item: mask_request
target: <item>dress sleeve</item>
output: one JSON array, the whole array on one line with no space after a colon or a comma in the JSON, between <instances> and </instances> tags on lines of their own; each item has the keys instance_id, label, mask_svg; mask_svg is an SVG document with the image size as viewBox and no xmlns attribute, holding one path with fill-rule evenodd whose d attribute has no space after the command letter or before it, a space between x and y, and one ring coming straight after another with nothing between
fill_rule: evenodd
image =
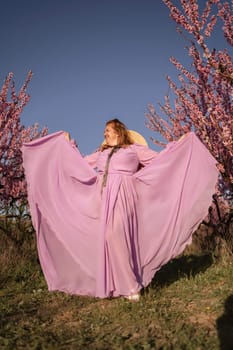
<instances>
[{"instance_id":1,"label":"dress sleeve","mask_svg":"<svg viewBox=\"0 0 233 350\"><path fill-rule=\"evenodd\" d=\"M85 156L84 157L84 158L88 163L91 167L95 168L97 164L97 160L99 156L100 151L97 151L89 155Z\"/></svg>"},{"instance_id":2,"label":"dress sleeve","mask_svg":"<svg viewBox=\"0 0 233 350\"><path fill-rule=\"evenodd\" d=\"M137 144L134 144L135 150L137 154L139 161L142 166L145 166L149 164L157 157L158 153L158 152L155 151L146 146L141 145Z\"/></svg>"}]
</instances>

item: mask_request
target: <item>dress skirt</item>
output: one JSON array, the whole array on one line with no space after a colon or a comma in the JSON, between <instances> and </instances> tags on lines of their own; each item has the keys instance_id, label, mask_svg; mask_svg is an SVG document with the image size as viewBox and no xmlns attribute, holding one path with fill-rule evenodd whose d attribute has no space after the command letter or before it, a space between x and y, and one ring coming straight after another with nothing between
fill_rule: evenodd
<instances>
[{"instance_id":1,"label":"dress skirt","mask_svg":"<svg viewBox=\"0 0 233 350\"><path fill-rule=\"evenodd\" d=\"M145 146L134 144L126 148L120 148L110 160L106 184L103 184L103 176L109 153L108 149L102 152L98 151L84 158L77 148L67 141L61 131L24 144L22 148L23 161L28 189L28 200L33 224L36 232L38 252L42 269L50 291L62 291L69 294L86 295L104 298L112 296L114 297L136 293L149 284L157 271L171 259L182 253L187 244L191 243L193 233L208 213L208 209L211 204L218 176L216 161L194 133L189 133L182 141L169 143L165 149L158 153Z\"/></svg>"}]
</instances>

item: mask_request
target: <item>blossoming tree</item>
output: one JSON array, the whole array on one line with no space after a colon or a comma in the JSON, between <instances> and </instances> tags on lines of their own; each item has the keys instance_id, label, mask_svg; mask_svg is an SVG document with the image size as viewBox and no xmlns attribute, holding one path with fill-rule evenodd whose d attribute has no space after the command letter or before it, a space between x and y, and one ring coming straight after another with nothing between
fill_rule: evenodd
<instances>
[{"instance_id":1,"label":"blossoming tree","mask_svg":"<svg viewBox=\"0 0 233 350\"><path fill-rule=\"evenodd\" d=\"M151 130L160 134L166 142L176 140L186 132L193 130L210 151L217 161L220 172L220 176L216 205L220 206L214 211L218 214L218 219L222 219L220 207L224 207L222 212L226 213L226 207L229 215L230 206L232 209L233 189L233 73L233 62L228 49L220 50L208 47L208 41L213 32L218 20L222 20L222 28L226 43L230 50L233 43L233 1L208 0L204 2L196 0L182 0L178 1L162 0L170 10L170 17L177 23L177 31L183 35L187 41L187 51L191 61L191 69L186 68L174 57L170 57L171 61L178 71L178 77L177 84L169 75L167 78L172 96L166 95L164 104L159 104L161 117L151 103L146 114L147 125ZM153 137L154 144L164 146L164 142Z\"/></svg>"},{"instance_id":2,"label":"blossoming tree","mask_svg":"<svg viewBox=\"0 0 233 350\"><path fill-rule=\"evenodd\" d=\"M46 127L40 132L37 124L27 128L21 124L20 116L24 108L29 101L30 97L26 90L32 77L32 72L29 73L23 85L17 95L13 79L13 73L9 73L4 82L0 94L0 230L6 233L10 238L15 239L15 235L12 231L12 222L20 224L22 222L21 218L27 215L27 193L22 161L21 148L22 142L31 140L39 136L45 135L47 131Z\"/></svg>"}]
</instances>

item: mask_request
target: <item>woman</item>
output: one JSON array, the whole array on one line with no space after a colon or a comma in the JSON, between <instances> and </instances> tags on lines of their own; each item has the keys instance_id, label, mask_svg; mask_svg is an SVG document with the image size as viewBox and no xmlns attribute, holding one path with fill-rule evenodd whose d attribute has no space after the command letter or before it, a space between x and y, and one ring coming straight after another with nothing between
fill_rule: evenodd
<instances>
[{"instance_id":1,"label":"woman","mask_svg":"<svg viewBox=\"0 0 233 350\"><path fill-rule=\"evenodd\" d=\"M155 273L163 265L182 252L191 239L192 234L207 214L217 179L218 173L215 165L216 161L193 133L189 133L181 141L169 143L163 151L158 153L143 145L135 143L125 125L116 118L107 122L104 133L105 141L96 152L83 158L77 149L70 141L67 133L59 132L25 144L22 150L28 189L28 196L33 223L37 234L38 250L41 265L50 290L59 290L70 294L89 295L102 298L124 296L131 300L138 300L141 289L149 284Z\"/></svg>"}]
</instances>

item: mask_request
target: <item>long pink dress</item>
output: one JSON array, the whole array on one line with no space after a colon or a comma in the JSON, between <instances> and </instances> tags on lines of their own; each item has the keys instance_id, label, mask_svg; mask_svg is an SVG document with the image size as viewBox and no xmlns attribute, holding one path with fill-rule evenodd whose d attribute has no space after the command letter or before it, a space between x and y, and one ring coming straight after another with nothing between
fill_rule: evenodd
<instances>
[{"instance_id":1,"label":"long pink dress","mask_svg":"<svg viewBox=\"0 0 233 350\"><path fill-rule=\"evenodd\" d=\"M72 294L85 295L100 297L127 295L138 292L143 287L148 285L157 271L170 260L182 252L187 244L191 243L192 234L207 214L211 203L218 175L215 160L194 133L189 133L182 141L169 143L163 151L157 153L145 146L134 144L126 148L121 148L111 157L106 184L103 186L103 175L110 149L83 157L77 148L67 141L61 131L25 144L22 149L24 166L28 188L28 197L33 224L36 231L39 257L49 290L57 290ZM145 166L138 170L140 165Z\"/></svg>"}]
</instances>

